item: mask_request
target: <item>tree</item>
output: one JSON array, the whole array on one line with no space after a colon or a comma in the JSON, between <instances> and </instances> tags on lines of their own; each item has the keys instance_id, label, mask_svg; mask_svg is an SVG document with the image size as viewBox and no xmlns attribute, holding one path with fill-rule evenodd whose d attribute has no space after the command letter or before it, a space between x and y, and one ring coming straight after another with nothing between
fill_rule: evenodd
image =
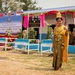
<instances>
[{"instance_id":1,"label":"tree","mask_svg":"<svg viewBox=\"0 0 75 75\"><path fill-rule=\"evenodd\" d=\"M1 13L2 5L2 1L0 0L0 11Z\"/></svg>"},{"instance_id":2,"label":"tree","mask_svg":"<svg viewBox=\"0 0 75 75\"><path fill-rule=\"evenodd\" d=\"M35 10L42 9L40 7L36 7L37 2L36 1L28 0L0 0L0 10L2 8L1 12L2 10L2 12L15 11L21 11L23 8L24 11L31 10Z\"/></svg>"},{"instance_id":3,"label":"tree","mask_svg":"<svg viewBox=\"0 0 75 75\"><path fill-rule=\"evenodd\" d=\"M25 3L18 1L20 0L1 0L2 2L2 10L3 12L14 11L20 11L22 8L24 4Z\"/></svg>"},{"instance_id":4,"label":"tree","mask_svg":"<svg viewBox=\"0 0 75 75\"><path fill-rule=\"evenodd\" d=\"M40 7L38 7L36 6L37 2L36 1L28 0L20 0L26 4L23 6L23 10L25 11L30 10L37 10L42 8Z\"/></svg>"}]
</instances>

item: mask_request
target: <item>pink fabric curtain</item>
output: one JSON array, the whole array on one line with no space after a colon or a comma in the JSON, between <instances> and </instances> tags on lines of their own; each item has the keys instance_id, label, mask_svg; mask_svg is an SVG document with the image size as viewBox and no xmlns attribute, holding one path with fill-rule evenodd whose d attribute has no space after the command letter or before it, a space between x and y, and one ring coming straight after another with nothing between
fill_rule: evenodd
<instances>
[{"instance_id":1,"label":"pink fabric curtain","mask_svg":"<svg viewBox=\"0 0 75 75\"><path fill-rule=\"evenodd\" d=\"M44 27L45 25L44 21L45 19L45 15L43 14L41 14L40 17L41 26Z\"/></svg>"},{"instance_id":2,"label":"pink fabric curtain","mask_svg":"<svg viewBox=\"0 0 75 75\"><path fill-rule=\"evenodd\" d=\"M25 15L24 18L24 22L23 27L25 28L29 27L29 19L28 15Z\"/></svg>"},{"instance_id":3,"label":"pink fabric curtain","mask_svg":"<svg viewBox=\"0 0 75 75\"><path fill-rule=\"evenodd\" d=\"M73 13L74 15L74 27L75 25L75 12Z\"/></svg>"}]
</instances>

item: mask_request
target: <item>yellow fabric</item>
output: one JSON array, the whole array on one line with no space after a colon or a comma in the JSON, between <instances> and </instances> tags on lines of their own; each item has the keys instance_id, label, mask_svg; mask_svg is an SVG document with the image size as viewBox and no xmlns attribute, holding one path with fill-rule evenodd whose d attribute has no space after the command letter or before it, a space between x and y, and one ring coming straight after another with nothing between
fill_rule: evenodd
<instances>
[{"instance_id":1,"label":"yellow fabric","mask_svg":"<svg viewBox=\"0 0 75 75\"><path fill-rule=\"evenodd\" d=\"M65 45L65 49L63 51L63 61L67 63L68 63L68 50L69 38L69 34L66 36L64 36L65 42L64 40Z\"/></svg>"},{"instance_id":2,"label":"yellow fabric","mask_svg":"<svg viewBox=\"0 0 75 75\"><path fill-rule=\"evenodd\" d=\"M69 35L67 31L68 30L66 30L64 25L58 26L60 27L56 26L54 30L54 35L63 35L65 41L64 42L65 47L63 51L63 61L67 63L68 63L68 47L69 39ZM67 34L66 35L66 33L67 33Z\"/></svg>"}]
</instances>

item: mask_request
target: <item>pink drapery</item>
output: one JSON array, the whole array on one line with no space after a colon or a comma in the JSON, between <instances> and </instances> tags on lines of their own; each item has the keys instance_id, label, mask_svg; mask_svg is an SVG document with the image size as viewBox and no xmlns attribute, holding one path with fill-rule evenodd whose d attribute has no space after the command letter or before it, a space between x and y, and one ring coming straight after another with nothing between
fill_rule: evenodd
<instances>
[{"instance_id":1,"label":"pink drapery","mask_svg":"<svg viewBox=\"0 0 75 75\"><path fill-rule=\"evenodd\" d=\"M29 19L28 15L25 15L24 18L24 22L23 27L25 28L29 27Z\"/></svg>"},{"instance_id":2,"label":"pink drapery","mask_svg":"<svg viewBox=\"0 0 75 75\"><path fill-rule=\"evenodd\" d=\"M40 22L42 27L46 26L45 25L44 20L45 22L45 16L46 15L42 14L40 16Z\"/></svg>"},{"instance_id":3,"label":"pink drapery","mask_svg":"<svg viewBox=\"0 0 75 75\"><path fill-rule=\"evenodd\" d=\"M74 27L75 25L75 12L73 13L74 17Z\"/></svg>"}]
</instances>

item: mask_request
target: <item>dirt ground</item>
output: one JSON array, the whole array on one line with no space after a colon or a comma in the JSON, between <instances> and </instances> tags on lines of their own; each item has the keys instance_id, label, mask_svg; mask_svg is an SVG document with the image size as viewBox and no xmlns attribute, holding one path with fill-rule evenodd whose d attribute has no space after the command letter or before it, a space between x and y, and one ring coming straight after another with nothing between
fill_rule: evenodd
<instances>
[{"instance_id":1,"label":"dirt ground","mask_svg":"<svg viewBox=\"0 0 75 75\"><path fill-rule=\"evenodd\" d=\"M6 51L2 51L4 50L0 49L0 75L75 75L75 54L69 54L68 59L69 63L68 64L64 63L63 64L62 68L57 71L54 71L52 67L52 58L54 57L50 56L48 55L50 54L43 54L41 57L40 53L36 52L31 52L29 55L26 53L18 51L14 52L14 50Z\"/></svg>"}]
</instances>

